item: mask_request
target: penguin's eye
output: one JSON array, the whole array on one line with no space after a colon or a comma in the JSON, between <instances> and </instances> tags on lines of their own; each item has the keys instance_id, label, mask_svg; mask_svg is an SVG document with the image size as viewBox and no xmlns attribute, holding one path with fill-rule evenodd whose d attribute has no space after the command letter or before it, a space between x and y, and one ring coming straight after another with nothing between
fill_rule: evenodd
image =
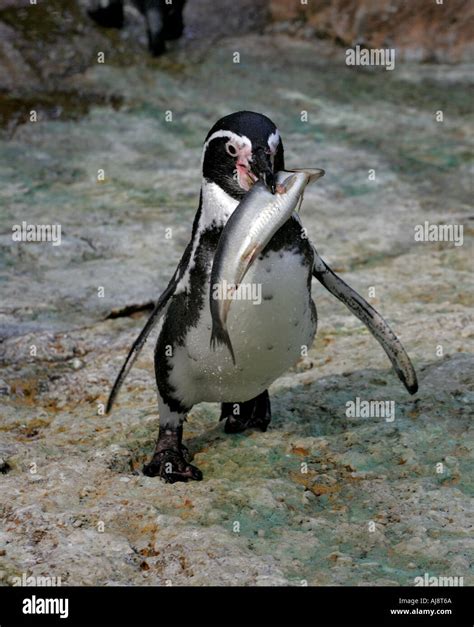
<instances>
[{"instance_id":1,"label":"penguin's eye","mask_svg":"<svg viewBox=\"0 0 474 627\"><path fill-rule=\"evenodd\" d=\"M226 150L228 154L234 157L237 156L238 152L238 151L235 145L229 142L226 145Z\"/></svg>"}]
</instances>

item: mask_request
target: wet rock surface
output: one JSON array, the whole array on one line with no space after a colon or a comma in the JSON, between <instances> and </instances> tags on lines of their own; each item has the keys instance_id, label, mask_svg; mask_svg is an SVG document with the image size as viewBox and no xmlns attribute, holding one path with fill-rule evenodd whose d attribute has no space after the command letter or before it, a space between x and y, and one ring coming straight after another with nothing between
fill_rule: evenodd
<instances>
[{"instance_id":1,"label":"wet rock surface","mask_svg":"<svg viewBox=\"0 0 474 627\"><path fill-rule=\"evenodd\" d=\"M83 93L88 106L78 114L40 115L37 123L14 124L0 143L0 242L2 262L0 421L0 579L7 586L20 574L61 577L63 584L320 585L334 584L411 585L418 575L462 576L471 583L472 428L472 218L470 210L468 68L400 63L394 72L345 67L343 50L324 42L299 41L282 35L248 33L240 38L199 36L198 20L188 19L188 34L164 59L150 60L144 50L140 23L132 16L117 48L112 35L94 30L82 17L78 26L95 38L89 41L84 67L63 74L60 93ZM185 440L205 476L201 483L167 485L140 472L152 451L158 427L150 341L125 384L113 415L103 416L103 404L127 350L146 319L146 308L165 286L187 242L198 200L200 148L208 129L219 116L244 107L267 113L279 125L285 144L287 166L323 167L328 174L305 194L301 217L322 257L389 320L412 357L419 375L420 392L410 398L396 378L382 350L355 318L316 282L313 291L319 314L319 333L307 356L271 387L274 420L267 433L224 434L216 404L195 406L185 426ZM62 245L12 242L12 224L62 224ZM464 243L414 241L414 227L425 222L464 225ZM346 416L346 403L357 398L395 401L395 418ZM92 60L105 40L112 50L131 50L129 56L99 65ZM240 51L240 64L233 64L233 52ZM444 111L444 122L436 122L437 110ZM55 92L46 81L53 104Z\"/></svg>"},{"instance_id":2,"label":"wet rock surface","mask_svg":"<svg viewBox=\"0 0 474 627\"><path fill-rule=\"evenodd\" d=\"M313 0L309 2L293 3L286 0L269 0L269 10L277 32L286 29L305 38L325 37L348 46L362 45L370 48L393 47L397 49L397 55L406 59L419 61L468 62L472 59L473 48L474 8L468 0L453 0L447 4L442 1L427 3L422 0L413 0L409 3L402 0L379 0L375 3L370 0Z\"/></svg>"}]
</instances>

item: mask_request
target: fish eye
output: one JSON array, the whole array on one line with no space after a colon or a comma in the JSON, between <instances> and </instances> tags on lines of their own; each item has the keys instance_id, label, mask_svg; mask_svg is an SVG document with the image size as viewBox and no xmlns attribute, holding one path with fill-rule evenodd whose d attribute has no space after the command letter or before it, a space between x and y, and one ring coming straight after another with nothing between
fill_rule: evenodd
<instances>
[{"instance_id":1,"label":"fish eye","mask_svg":"<svg viewBox=\"0 0 474 627\"><path fill-rule=\"evenodd\" d=\"M237 148L236 147L233 143L229 142L226 145L226 150L228 154L234 157L237 156L238 152Z\"/></svg>"}]
</instances>

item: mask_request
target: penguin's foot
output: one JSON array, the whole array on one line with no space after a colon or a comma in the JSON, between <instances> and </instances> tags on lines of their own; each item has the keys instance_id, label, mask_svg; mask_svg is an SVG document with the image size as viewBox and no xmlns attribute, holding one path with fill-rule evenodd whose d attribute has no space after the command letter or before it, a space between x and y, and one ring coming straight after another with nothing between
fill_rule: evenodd
<instances>
[{"instance_id":1,"label":"penguin's foot","mask_svg":"<svg viewBox=\"0 0 474 627\"><path fill-rule=\"evenodd\" d=\"M175 40L179 39L182 35L184 30L184 25L182 16L181 11L177 10L165 16L164 25L162 36L167 40Z\"/></svg>"},{"instance_id":2,"label":"penguin's foot","mask_svg":"<svg viewBox=\"0 0 474 627\"><path fill-rule=\"evenodd\" d=\"M242 432L249 429L258 429L265 433L271 420L264 416L256 416L247 418L231 415L227 417L224 428L224 431L229 434L241 433Z\"/></svg>"},{"instance_id":3,"label":"penguin's foot","mask_svg":"<svg viewBox=\"0 0 474 627\"><path fill-rule=\"evenodd\" d=\"M157 57L161 55L166 52L166 46L165 41L161 33L151 33L149 30L147 34L148 36L148 47L150 52L153 56Z\"/></svg>"},{"instance_id":4,"label":"penguin's foot","mask_svg":"<svg viewBox=\"0 0 474 627\"><path fill-rule=\"evenodd\" d=\"M180 481L196 480L198 481L202 480L202 472L195 466L189 463L189 453L187 448L181 443L182 431L182 426L175 430L166 428L160 432L155 452L150 462L143 467L143 472L147 477L159 476L169 483Z\"/></svg>"},{"instance_id":5,"label":"penguin's foot","mask_svg":"<svg viewBox=\"0 0 474 627\"><path fill-rule=\"evenodd\" d=\"M180 481L196 480L198 481L202 480L202 472L195 466L188 462L182 450L174 449L169 449L155 452L151 461L143 467L143 473L147 476L151 477L158 476L164 479L169 483L173 483Z\"/></svg>"},{"instance_id":6,"label":"penguin's foot","mask_svg":"<svg viewBox=\"0 0 474 627\"><path fill-rule=\"evenodd\" d=\"M222 403L221 415L220 420L226 420L224 430L227 433L240 433L248 429L258 429L265 433L271 420L271 409L268 391L266 391L255 398L245 402L239 403Z\"/></svg>"},{"instance_id":7,"label":"penguin's foot","mask_svg":"<svg viewBox=\"0 0 474 627\"><path fill-rule=\"evenodd\" d=\"M147 2L145 13L145 18L147 26L148 48L151 54L156 57L161 55L166 51L166 47L164 33L164 15L166 12L165 5L157 6L159 3Z\"/></svg>"}]
</instances>

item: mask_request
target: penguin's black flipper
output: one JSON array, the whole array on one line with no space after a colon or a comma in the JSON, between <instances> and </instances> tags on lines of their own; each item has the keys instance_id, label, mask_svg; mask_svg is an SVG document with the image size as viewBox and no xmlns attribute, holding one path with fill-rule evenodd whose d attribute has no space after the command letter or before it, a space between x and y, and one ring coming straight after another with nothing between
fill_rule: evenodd
<instances>
[{"instance_id":1,"label":"penguin's black flipper","mask_svg":"<svg viewBox=\"0 0 474 627\"><path fill-rule=\"evenodd\" d=\"M416 374L410 359L403 346L387 323L377 311L361 296L332 271L330 267L324 262L313 246L314 256L313 275L326 289L347 306L350 311L364 324L381 345L389 358L398 376L410 394L415 394L418 389L418 384Z\"/></svg>"},{"instance_id":2,"label":"penguin's black flipper","mask_svg":"<svg viewBox=\"0 0 474 627\"><path fill-rule=\"evenodd\" d=\"M163 314L168 301L175 291L177 282L173 278L168 286L158 299L154 309L141 332L134 342L120 371L115 381L109 396L106 407L106 414L110 411L117 395L124 381L145 343L150 333Z\"/></svg>"},{"instance_id":3,"label":"penguin's black flipper","mask_svg":"<svg viewBox=\"0 0 474 627\"><path fill-rule=\"evenodd\" d=\"M154 309L141 332L133 344L121 369L115 381L109 396L106 407L106 413L110 412L116 397L124 381L145 343L149 335L155 326L159 321L169 300L173 296L179 281L182 277L190 259L192 247L192 240L188 245L176 270L166 289L159 298Z\"/></svg>"}]
</instances>

